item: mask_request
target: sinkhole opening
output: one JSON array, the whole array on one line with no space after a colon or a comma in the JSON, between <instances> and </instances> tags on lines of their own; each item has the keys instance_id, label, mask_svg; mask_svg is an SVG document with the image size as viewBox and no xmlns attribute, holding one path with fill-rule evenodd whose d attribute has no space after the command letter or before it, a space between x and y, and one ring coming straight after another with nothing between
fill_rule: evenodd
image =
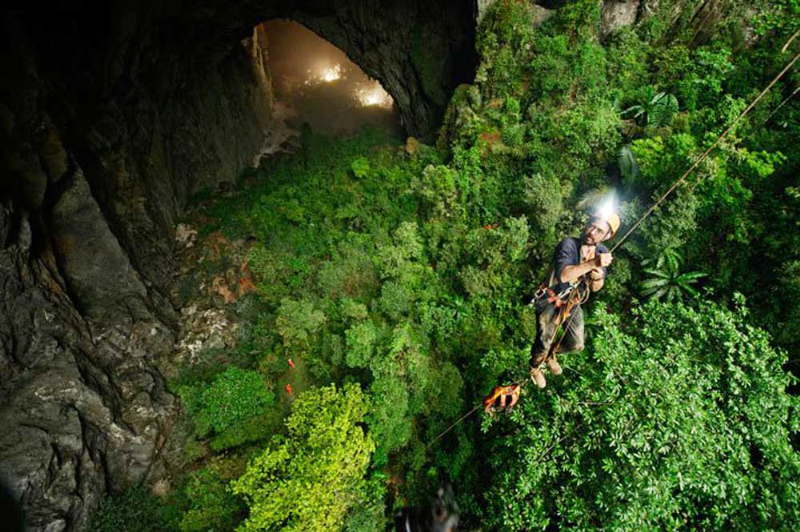
<instances>
[{"instance_id":1,"label":"sinkhole opening","mask_svg":"<svg viewBox=\"0 0 800 532\"><path fill-rule=\"evenodd\" d=\"M267 40L268 59L275 99L273 120L274 126L268 137L267 153L280 151L279 140L288 134L296 133L306 122L314 132L337 136L353 134L366 125L379 128L400 138L403 134L400 119L391 96L378 81L370 77L340 49L297 22L285 19L275 19L264 23Z\"/></svg>"}]
</instances>

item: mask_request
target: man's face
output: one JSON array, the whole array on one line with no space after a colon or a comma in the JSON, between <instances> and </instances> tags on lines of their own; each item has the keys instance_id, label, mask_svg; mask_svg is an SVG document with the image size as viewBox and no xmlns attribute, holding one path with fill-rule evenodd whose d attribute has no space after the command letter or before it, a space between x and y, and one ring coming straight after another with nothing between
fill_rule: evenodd
<instances>
[{"instance_id":1,"label":"man's face","mask_svg":"<svg viewBox=\"0 0 800 532\"><path fill-rule=\"evenodd\" d=\"M584 239L584 244L589 245L596 245L604 240L610 228L608 224L602 220L593 218L585 228L583 237Z\"/></svg>"}]
</instances>

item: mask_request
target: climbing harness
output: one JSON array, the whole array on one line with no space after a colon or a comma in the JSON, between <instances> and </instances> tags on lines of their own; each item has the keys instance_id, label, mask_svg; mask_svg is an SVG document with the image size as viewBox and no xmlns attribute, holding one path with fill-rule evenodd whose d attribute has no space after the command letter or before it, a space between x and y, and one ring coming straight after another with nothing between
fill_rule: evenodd
<instances>
[{"instance_id":1,"label":"climbing harness","mask_svg":"<svg viewBox=\"0 0 800 532\"><path fill-rule=\"evenodd\" d=\"M573 318L572 309L577 305L587 302L591 291L584 281L576 281L555 297L559 297L563 294L570 296L565 303L562 299L552 300L552 295L547 299L548 303L554 302L559 311L556 321L556 337L558 334L560 326L566 318L567 320L560 338L557 342L551 345L547 355L534 370L539 371L547 359L555 355L558 351L569 330ZM514 384L502 386L496 386L482 402L485 412L491 414L498 410L509 412L518 401L523 387L530 380L526 378ZM548 294L553 294L551 289Z\"/></svg>"},{"instance_id":2,"label":"climbing harness","mask_svg":"<svg viewBox=\"0 0 800 532\"><path fill-rule=\"evenodd\" d=\"M710 154L719 144L765 95L794 65L800 57L799 52L792 59L736 118L731 124L695 161L680 178L675 181L616 243L608 253L613 253L660 205ZM495 387L489 395L480 403L449 426L426 445L427 449L483 406L487 412L491 412L496 402L500 401L500 407L507 412L518 401L522 388L530 379L525 379L519 382L509 385ZM534 299L529 305L533 305L539 295L539 302L545 295L549 298L556 296L555 301L561 301L563 306L563 296L569 296L572 301L572 295L579 282L575 282L558 294L554 294L550 288L540 285L534 295ZM573 316L569 316L569 320L557 345L549 351L545 360L558 350L567 332ZM791 42L800 32L796 32L784 46L782 51L786 50ZM568 314L572 307L568 304L564 307ZM506 404L510 397L511 402Z\"/></svg>"},{"instance_id":3,"label":"climbing harness","mask_svg":"<svg viewBox=\"0 0 800 532\"><path fill-rule=\"evenodd\" d=\"M560 292L556 293L547 285L544 283L540 284L536 291L534 293L532 301L527 305L532 308L545 300L549 303L555 304L556 308L560 308L565 304L565 300L578 285L578 281L572 283Z\"/></svg>"},{"instance_id":4,"label":"climbing harness","mask_svg":"<svg viewBox=\"0 0 800 532\"><path fill-rule=\"evenodd\" d=\"M557 352L567 333L572 320L572 310L575 306L587 302L590 295L590 290L582 278L572 282L558 294L545 283L542 283L538 286L528 307L532 308L541 303L553 304L558 311L555 321L556 325L555 335L557 336L561 324L565 319L569 319L560 340L548 350L548 354L535 370L540 370L545 361ZM508 413L518 402L522 388L528 381L525 379L520 382L507 385L496 386L483 400L482 404L486 413L491 414L498 409ZM549 282L553 283L553 277L551 273Z\"/></svg>"}]
</instances>

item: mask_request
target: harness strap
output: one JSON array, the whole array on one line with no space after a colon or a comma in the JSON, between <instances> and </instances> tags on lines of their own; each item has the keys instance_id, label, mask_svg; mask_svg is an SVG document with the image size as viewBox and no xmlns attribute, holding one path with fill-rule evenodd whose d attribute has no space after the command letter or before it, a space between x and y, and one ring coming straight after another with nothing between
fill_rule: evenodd
<instances>
[{"instance_id":1,"label":"harness strap","mask_svg":"<svg viewBox=\"0 0 800 532\"><path fill-rule=\"evenodd\" d=\"M559 295L554 292L550 287L545 287L547 295L549 296L547 300L548 303L554 303L556 308L561 308L564 302Z\"/></svg>"}]
</instances>

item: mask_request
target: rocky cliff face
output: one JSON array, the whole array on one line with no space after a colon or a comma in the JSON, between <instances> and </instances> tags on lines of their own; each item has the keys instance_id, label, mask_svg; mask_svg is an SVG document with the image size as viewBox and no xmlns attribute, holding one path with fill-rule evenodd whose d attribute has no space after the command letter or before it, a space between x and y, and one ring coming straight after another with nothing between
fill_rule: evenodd
<instances>
[{"instance_id":1,"label":"rocky cliff face","mask_svg":"<svg viewBox=\"0 0 800 532\"><path fill-rule=\"evenodd\" d=\"M0 44L0 300L0 473L20 496L31 530L81 530L101 494L144 481L153 483L164 474L163 449L179 408L152 361L175 346L177 318L166 296L171 276L174 226L191 193L233 180L259 151L272 104L264 34L258 23L273 17L295 18L345 50L366 72L381 80L396 100L409 133L430 133L441 115L449 93L471 67L474 14L461 1L388 3L375 0L301 1L102 2L81 0L47 10L1 10L3 29Z\"/></svg>"},{"instance_id":2,"label":"rocky cliff face","mask_svg":"<svg viewBox=\"0 0 800 532\"><path fill-rule=\"evenodd\" d=\"M151 361L171 349L175 340L176 314L164 296L171 266L171 230L189 194L201 187L233 180L259 150L271 111L271 92L262 33L233 44L228 55L170 86L148 85L132 64L122 67L112 82L106 62L111 49L82 42L84 35L66 20L63 27L31 28L30 21L6 15L7 35L0 70L8 81L0 95L0 135L2 142L2 202L0 206L0 416L4 430L0 434L0 473L20 496L31 530L84 529L89 513L103 493L162 476L161 450L175 418L177 406ZM64 61L57 48L63 46L87 64ZM53 38L49 45L37 38Z\"/></svg>"},{"instance_id":3,"label":"rocky cliff face","mask_svg":"<svg viewBox=\"0 0 800 532\"><path fill-rule=\"evenodd\" d=\"M54 246L36 240L29 214L5 202L0 207L0 301L3 317L0 321L0 360L3 431L0 435L1 472L20 496L30 528L48 530L82 529L92 507L105 490L159 475L158 456L174 415L175 401L164 389L163 379L149 364L153 354L170 348L173 333L151 315L141 301L142 283L123 286L125 297L131 304L127 319L96 320L81 312L60 269ZM100 212L91 201L86 182L78 172L60 203L59 216L78 218L72 229L94 221ZM109 266L122 259L114 237L98 242L98 251L110 251Z\"/></svg>"}]
</instances>

